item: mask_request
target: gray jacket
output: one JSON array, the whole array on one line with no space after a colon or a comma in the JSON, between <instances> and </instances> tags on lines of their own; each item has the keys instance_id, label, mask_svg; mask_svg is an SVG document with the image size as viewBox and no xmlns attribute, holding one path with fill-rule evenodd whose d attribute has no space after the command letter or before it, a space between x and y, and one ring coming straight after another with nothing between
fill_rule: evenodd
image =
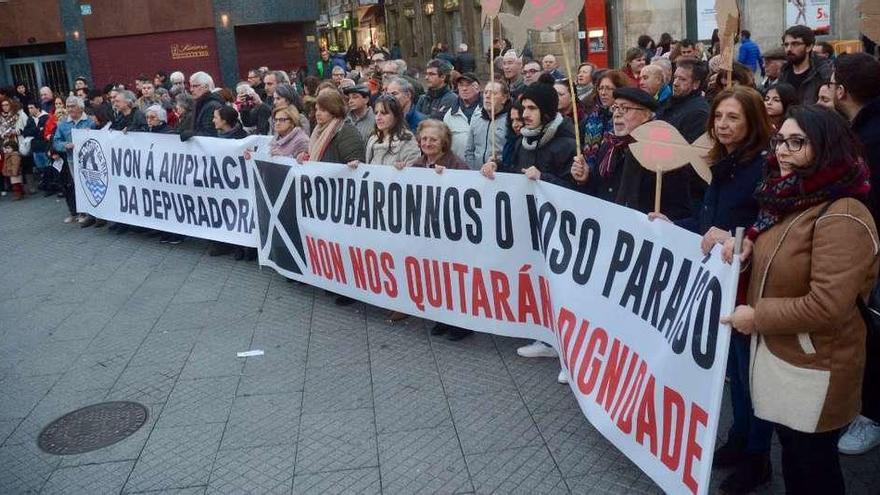
<instances>
[{"instance_id":1,"label":"gray jacket","mask_svg":"<svg viewBox=\"0 0 880 495\"><path fill-rule=\"evenodd\" d=\"M471 120L467 146L465 152L464 160L472 170L479 170L491 157L491 139L490 135L491 119L487 119L484 112L482 111L474 114ZM505 143L507 132L507 124L508 114L504 112L497 115L495 121L495 155L500 159Z\"/></svg>"},{"instance_id":2,"label":"gray jacket","mask_svg":"<svg viewBox=\"0 0 880 495\"><path fill-rule=\"evenodd\" d=\"M352 114L350 112L347 117L348 121L356 128L363 138L364 142L368 141L374 130L375 126L375 115L373 109L368 106L364 116L359 119Z\"/></svg>"}]
</instances>

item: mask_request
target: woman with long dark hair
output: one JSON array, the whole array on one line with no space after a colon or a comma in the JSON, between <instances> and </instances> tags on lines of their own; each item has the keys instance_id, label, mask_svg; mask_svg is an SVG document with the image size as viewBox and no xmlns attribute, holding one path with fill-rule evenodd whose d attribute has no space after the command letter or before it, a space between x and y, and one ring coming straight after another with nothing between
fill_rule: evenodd
<instances>
[{"instance_id":1,"label":"woman with long dark hair","mask_svg":"<svg viewBox=\"0 0 880 495\"><path fill-rule=\"evenodd\" d=\"M800 103L797 93L793 86L787 83L779 83L767 90L764 96L764 104L774 130L778 130L782 124L789 108Z\"/></svg>"},{"instance_id":2,"label":"woman with long dark hair","mask_svg":"<svg viewBox=\"0 0 880 495\"><path fill-rule=\"evenodd\" d=\"M408 129L403 111L395 98L388 94L377 97L374 107L376 121L375 130L368 140L366 145L365 162L371 164L394 165L401 162L405 166L412 165L421 155L417 142L412 132Z\"/></svg>"},{"instance_id":3,"label":"woman with long dark hair","mask_svg":"<svg viewBox=\"0 0 880 495\"><path fill-rule=\"evenodd\" d=\"M859 414L865 351L866 325L859 309L874 285L880 265L880 244L871 214L864 204L870 188L869 173L857 138L843 117L816 105L794 106L771 141L772 156L755 194L760 208L757 218L746 234L741 257L752 262L746 305L737 306L732 315L721 320L752 339L750 382L755 416L773 423L782 448L783 476L787 493L843 494L845 488L838 456L838 439L842 429ZM724 259L732 259L733 240L725 243Z\"/></svg>"},{"instance_id":4,"label":"woman with long dark hair","mask_svg":"<svg viewBox=\"0 0 880 495\"><path fill-rule=\"evenodd\" d=\"M762 97L756 90L743 86L734 86L719 93L710 109L707 129L714 144L709 153L712 175L712 180L704 196L702 208L692 217L677 221L678 225L703 236L701 247L706 254L716 245L729 239L737 227L748 227L755 221L758 211L758 204L753 194L761 179L768 155L767 151L773 130L766 114ZM750 349L749 337L735 333L731 338L727 365L733 414L733 423L729 430L726 443L716 451L713 460L713 467L736 467L723 481L720 488L725 493L748 493L770 480L771 471L769 454L773 427L767 422L755 417L752 411L748 377ZM739 293L738 303L744 302L745 290ZM666 217L658 214L649 214L652 219ZM747 279L740 283L745 288Z\"/></svg>"}]
</instances>

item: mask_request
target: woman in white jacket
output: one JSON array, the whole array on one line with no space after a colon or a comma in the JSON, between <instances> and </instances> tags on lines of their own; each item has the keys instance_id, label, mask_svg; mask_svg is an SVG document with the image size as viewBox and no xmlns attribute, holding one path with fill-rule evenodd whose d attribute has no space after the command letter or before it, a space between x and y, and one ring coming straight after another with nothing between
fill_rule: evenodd
<instances>
[{"instance_id":1,"label":"woman in white jacket","mask_svg":"<svg viewBox=\"0 0 880 495\"><path fill-rule=\"evenodd\" d=\"M491 116L491 110L495 108L495 115L494 132L495 136L494 149L494 155L500 159L507 133L507 117L511 102L508 85L502 82L490 82L485 85L483 93L483 106L480 112L471 119L469 136L464 158L471 170L480 170L483 164L492 159Z\"/></svg>"},{"instance_id":2,"label":"woman in white jacket","mask_svg":"<svg viewBox=\"0 0 880 495\"><path fill-rule=\"evenodd\" d=\"M399 163L409 166L421 157L421 152L414 136L408 129L401 107L395 98L389 95L383 95L377 98L374 107L376 127L366 146L366 163L392 165Z\"/></svg>"}]
</instances>

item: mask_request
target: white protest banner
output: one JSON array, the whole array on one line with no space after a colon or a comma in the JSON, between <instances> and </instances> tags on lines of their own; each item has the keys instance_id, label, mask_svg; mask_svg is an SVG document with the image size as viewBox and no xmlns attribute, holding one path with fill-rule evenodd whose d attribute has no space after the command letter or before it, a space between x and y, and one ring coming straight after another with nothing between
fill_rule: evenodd
<instances>
[{"instance_id":1,"label":"white protest banner","mask_svg":"<svg viewBox=\"0 0 880 495\"><path fill-rule=\"evenodd\" d=\"M483 332L546 341L557 350L584 415L604 435L669 493L707 493L722 393L730 331L718 319L733 309L739 267L723 264L717 251L705 257L699 250L699 237L663 221L649 222L646 215L543 182L530 181L519 174L498 174L494 181L470 171L409 169L362 165L356 171L336 164L308 163L258 157L254 161L260 263L294 279L390 309Z\"/></svg>"},{"instance_id":2,"label":"white protest banner","mask_svg":"<svg viewBox=\"0 0 880 495\"><path fill-rule=\"evenodd\" d=\"M74 162L71 169L75 182L77 210L101 219L250 247L257 245L251 178L242 155L245 149L264 146L269 142L266 136L253 136L238 140L196 137L184 142L176 135L98 130L73 130Z\"/></svg>"}]
</instances>

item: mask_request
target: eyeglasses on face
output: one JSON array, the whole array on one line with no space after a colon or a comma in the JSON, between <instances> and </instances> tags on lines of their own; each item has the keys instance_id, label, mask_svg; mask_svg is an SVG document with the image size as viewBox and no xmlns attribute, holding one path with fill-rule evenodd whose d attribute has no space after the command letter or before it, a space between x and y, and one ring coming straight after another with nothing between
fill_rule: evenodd
<instances>
[{"instance_id":1,"label":"eyeglasses on face","mask_svg":"<svg viewBox=\"0 0 880 495\"><path fill-rule=\"evenodd\" d=\"M633 106L615 105L610 106L611 114L620 112L624 116L628 114L630 111L637 110L642 110L642 107Z\"/></svg>"},{"instance_id":2,"label":"eyeglasses on face","mask_svg":"<svg viewBox=\"0 0 880 495\"><path fill-rule=\"evenodd\" d=\"M278 117L273 119L274 122L284 122L288 123L292 122L292 119L288 117Z\"/></svg>"},{"instance_id":3,"label":"eyeglasses on face","mask_svg":"<svg viewBox=\"0 0 880 495\"><path fill-rule=\"evenodd\" d=\"M772 150L776 150L784 143L789 152L795 153L801 151L805 144L809 141L807 138L800 136L793 136L786 138L781 135L777 135L770 138L770 145Z\"/></svg>"}]
</instances>

